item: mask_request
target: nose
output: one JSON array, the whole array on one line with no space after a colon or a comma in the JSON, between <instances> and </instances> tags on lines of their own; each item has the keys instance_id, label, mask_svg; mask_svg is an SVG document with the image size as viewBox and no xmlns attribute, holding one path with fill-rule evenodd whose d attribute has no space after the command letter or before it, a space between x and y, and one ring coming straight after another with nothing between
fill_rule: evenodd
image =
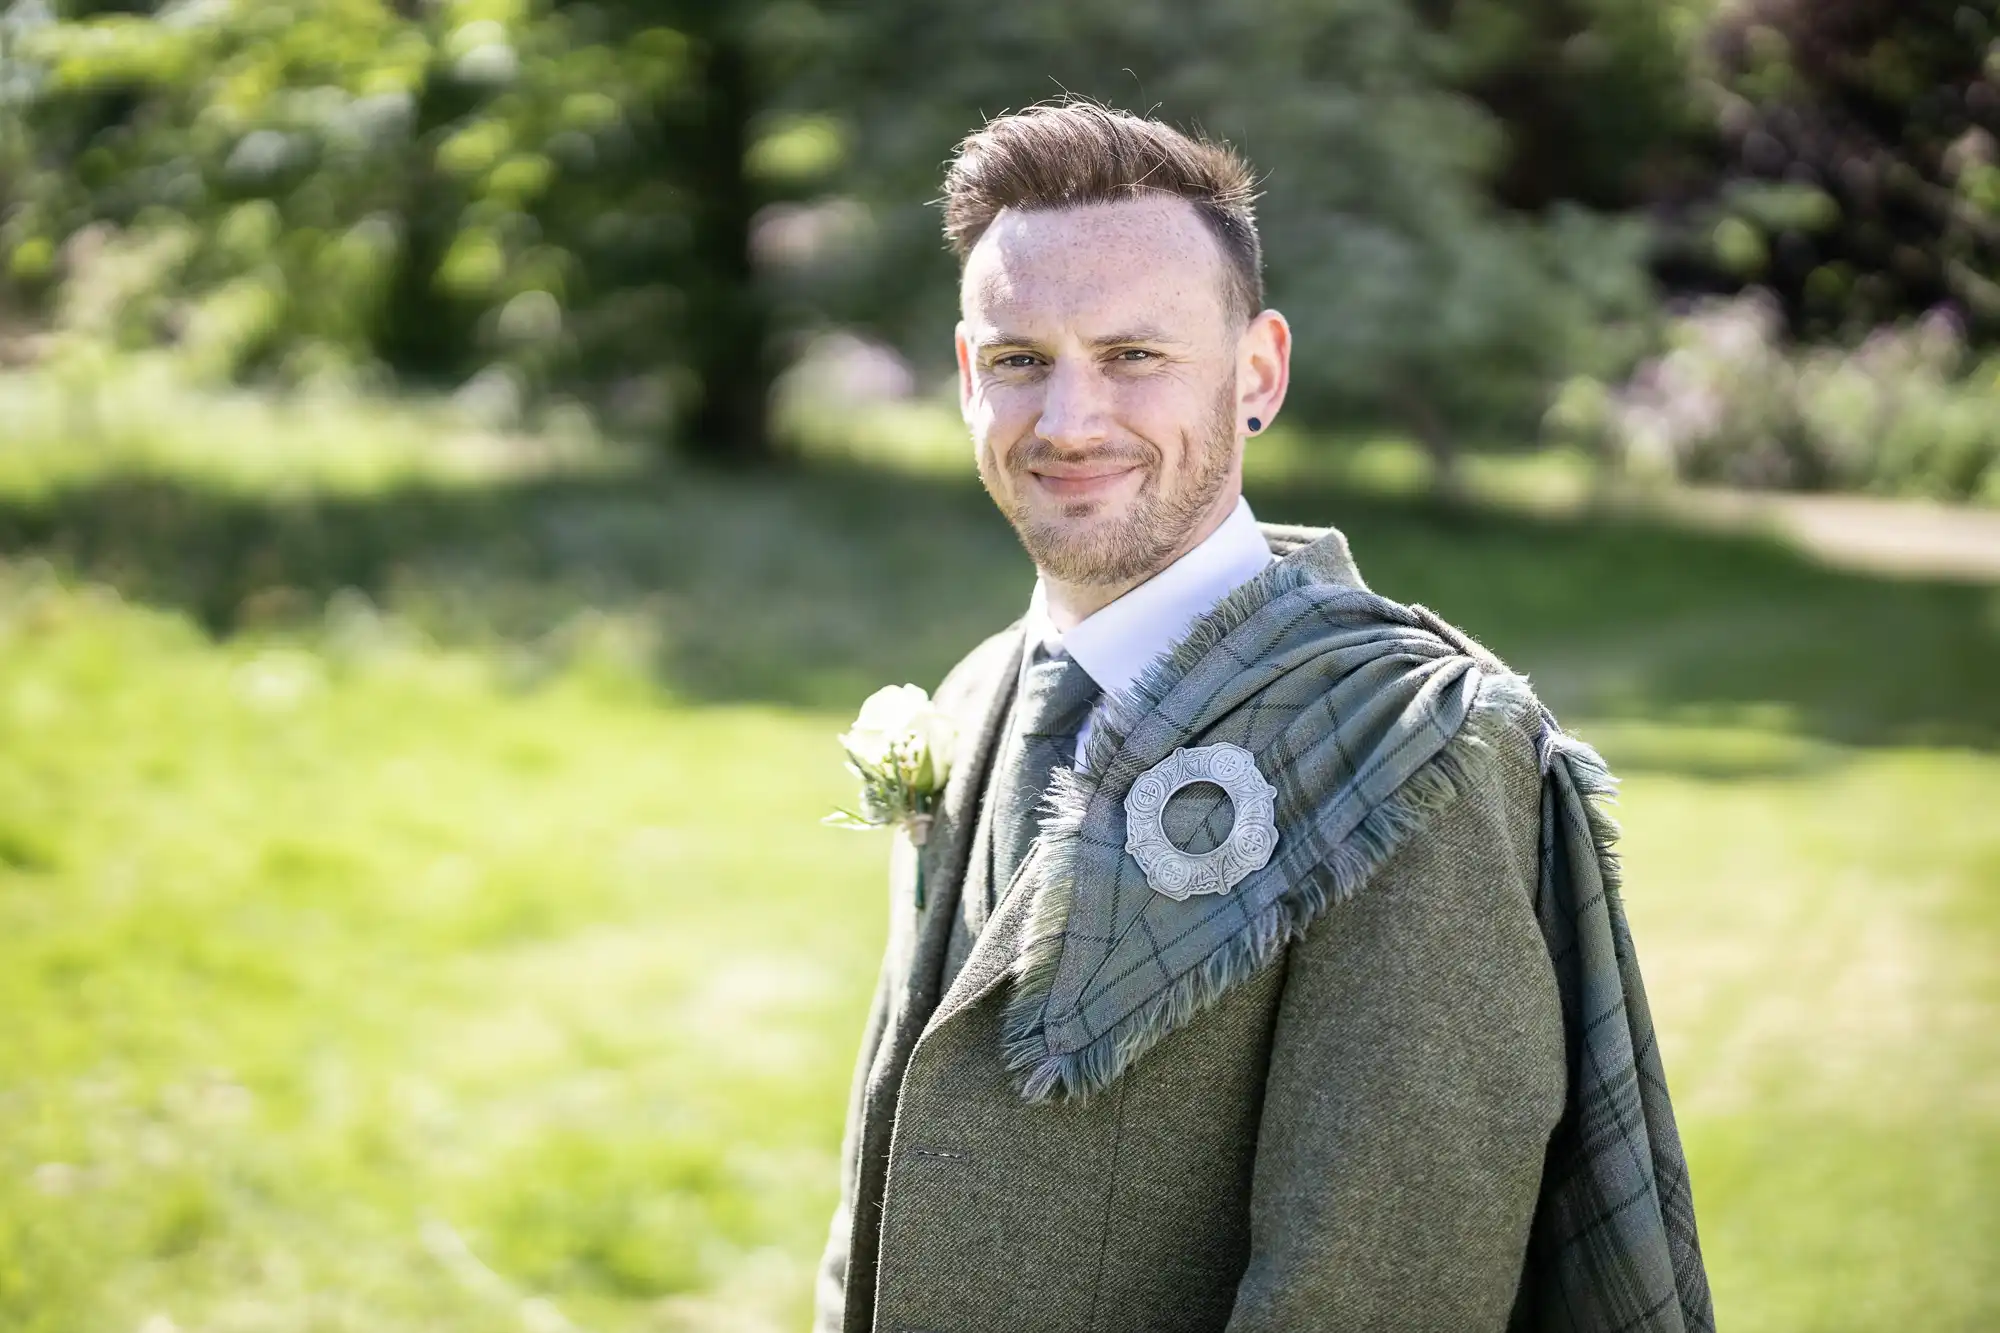
<instances>
[{"instance_id":1,"label":"nose","mask_svg":"<svg viewBox=\"0 0 2000 1333\"><path fill-rule=\"evenodd\" d=\"M1036 435L1066 451L1086 450L1101 445L1111 437L1111 417L1109 397L1105 387L1091 368L1067 361L1058 361L1043 381L1045 393L1036 427Z\"/></svg>"}]
</instances>

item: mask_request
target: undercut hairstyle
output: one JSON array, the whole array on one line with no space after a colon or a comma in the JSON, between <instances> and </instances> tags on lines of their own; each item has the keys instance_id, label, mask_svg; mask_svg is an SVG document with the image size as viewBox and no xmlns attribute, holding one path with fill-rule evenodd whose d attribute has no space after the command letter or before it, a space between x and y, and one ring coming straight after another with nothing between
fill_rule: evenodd
<instances>
[{"instance_id":1,"label":"undercut hairstyle","mask_svg":"<svg viewBox=\"0 0 2000 1333\"><path fill-rule=\"evenodd\" d=\"M1067 99L997 116L961 141L944 177L944 233L963 271L967 256L1002 209L1055 209L1110 202L1161 192L1190 202L1220 244L1226 276L1225 306L1245 322L1264 307L1260 241L1253 214L1254 180L1251 165L1228 144L1188 135L1170 125L1087 101Z\"/></svg>"}]
</instances>

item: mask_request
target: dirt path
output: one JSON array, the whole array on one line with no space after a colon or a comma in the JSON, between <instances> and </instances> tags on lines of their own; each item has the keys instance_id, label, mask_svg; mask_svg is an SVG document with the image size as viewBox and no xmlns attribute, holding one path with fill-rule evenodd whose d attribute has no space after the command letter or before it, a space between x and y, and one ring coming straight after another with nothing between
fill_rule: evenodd
<instances>
[{"instance_id":1,"label":"dirt path","mask_svg":"<svg viewBox=\"0 0 2000 1333\"><path fill-rule=\"evenodd\" d=\"M1694 522L1736 529L1761 527L1772 530L1829 564L1881 572L2000 581L2000 511L1949 506L1932 502L1868 497L1757 493L1693 487L1666 497L1667 509Z\"/></svg>"}]
</instances>

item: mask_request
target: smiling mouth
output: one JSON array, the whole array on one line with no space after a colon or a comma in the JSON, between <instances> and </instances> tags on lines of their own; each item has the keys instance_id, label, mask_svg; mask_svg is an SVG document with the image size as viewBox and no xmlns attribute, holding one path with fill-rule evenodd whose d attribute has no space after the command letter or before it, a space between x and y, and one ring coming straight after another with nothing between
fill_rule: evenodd
<instances>
[{"instance_id":1,"label":"smiling mouth","mask_svg":"<svg viewBox=\"0 0 2000 1333\"><path fill-rule=\"evenodd\" d=\"M1091 498L1108 491L1139 469L1139 464L1132 463L1091 469L1087 471L1047 472L1030 469L1030 477L1049 493L1058 498L1068 500Z\"/></svg>"}]
</instances>

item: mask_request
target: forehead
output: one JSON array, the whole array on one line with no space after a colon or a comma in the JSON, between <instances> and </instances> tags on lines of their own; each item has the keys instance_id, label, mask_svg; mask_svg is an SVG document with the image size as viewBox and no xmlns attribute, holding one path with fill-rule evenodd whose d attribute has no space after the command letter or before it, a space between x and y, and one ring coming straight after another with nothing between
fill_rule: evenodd
<instances>
[{"instance_id":1,"label":"forehead","mask_svg":"<svg viewBox=\"0 0 2000 1333\"><path fill-rule=\"evenodd\" d=\"M1153 196L1057 209L1002 209L969 253L961 285L962 312L969 324L1029 330L1133 321L1187 325L1223 318L1225 264L1218 241L1190 202L1173 196Z\"/></svg>"}]
</instances>

